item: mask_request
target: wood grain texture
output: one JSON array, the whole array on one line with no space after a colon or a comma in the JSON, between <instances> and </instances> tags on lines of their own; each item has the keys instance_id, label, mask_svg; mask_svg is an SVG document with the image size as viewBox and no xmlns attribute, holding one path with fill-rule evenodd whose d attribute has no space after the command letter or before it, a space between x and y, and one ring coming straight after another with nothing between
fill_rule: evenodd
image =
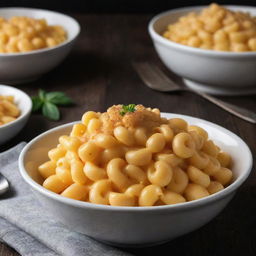
<instances>
[{"instance_id":1,"label":"wood grain texture","mask_svg":"<svg viewBox=\"0 0 256 256\"><path fill-rule=\"evenodd\" d=\"M18 253L8 246L2 243L0 243L0 255L3 256L15 256L19 255Z\"/></svg>"},{"instance_id":2,"label":"wood grain texture","mask_svg":"<svg viewBox=\"0 0 256 256\"><path fill-rule=\"evenodd\" d=\"M120 103L138 103L159 108L165 112L172 112L189 115L205 119L218 124L234 132L247 142L255 158L256 152L256 126L241 120L222 110L214 105L191 93L178 93L172 94L153 91L145 86L134 71L131 65L132 60L146 60L155 62L168 74L179 81L176 77L164 68L157 56L147 32L147 25L151 15L75 15L82 27L81 34L72 52L65 62L53 71L35 82L17 86L31 95L35 95L40 87L46 90L59 90L64 91L75 100L76 104L73 108L61 108L62 118L59 122L50 122L38 114L33 114L24 130L15 138L6 145L0 147L0 152L22 141L28 141L42 132L58 125L80 119L83 113L88 110L104 111L109 106ZM173 255L191 256L210 255L244 255L248 256L256 255L256 245L255 241L256 233L256 176L253 170L251 175L225 210L211 222L198 230L174 240L164 245L151 248L137 249L126 249L136 255L163 255L165 250ZM225 101L256 111L256 96L248 96L246 97L224 97ZM0 256L18 255L4 245L0 243Z\"/></svg>"},{"instance_id":3,"label":"wood grain texture","mask_svg":"<svg viewBox=\"0 0 256 256\"><path fill-rule=\"evenodd\" d=\"M134 0L122 0L121 4L119 0L109 0L105 1L99 0L88 1L74 0L62 0L61 3L57 0L0 0L0 7L13 7L20 6L47 9L58 11L67 12L92 13L146 13L159 12L174 8L189 6L202 5L207 5L211 2L207 0L181 0L177 1L155 0L142 0L138 1ZM218 4L246 5L250 6L255 6L255 0L234 0L230 1L224 0L218 0Z\"/></svg>"}]
</instances>

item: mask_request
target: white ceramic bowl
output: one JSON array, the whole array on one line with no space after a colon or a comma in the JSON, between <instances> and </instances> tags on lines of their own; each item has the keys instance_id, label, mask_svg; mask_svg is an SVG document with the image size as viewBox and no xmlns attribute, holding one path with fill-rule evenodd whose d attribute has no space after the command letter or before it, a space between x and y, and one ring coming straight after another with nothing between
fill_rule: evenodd
<instances>
[{"instance_id":1,"label":"white ceramic bowl","mask_svg":"<svg viewBox=\"0 0 256 256\"><path fill-rule=\"evenodd\" d=\"M37 167L42 163L47 160L47 151L57 145L59 136L70 132L73 123L66 124L53 129L46 132L34 139L24 148L19 158L19 166L21 174L24 179L36 194L37 198L45 208L45 210L50 212L64 224L68 226L73 230L77 231L104 242L120 246L143 246L161 243L175 238L199 228L208 222L221 212L222 210L232 198L237 190L249 175L252 165L252 155L246 143L235 134L215 124L196 118L182 115L170 114L162 114L168 118L177 117L183 118L191 124L198 125L207 130L210 138L213 138L217 145L227 152L232 156L234 163L233 170L234 176L234 180L232 184L223 190L215 194L199 200L174 205L146 207L119 207L100 205L69 199L49 191L40 185L42 181L37 171Z\"/></svg>"},{"instance_id":2,"label":"white ceramic bowl","mask_svg":"<svg viewBox=\"0 0 256 256\"><path fill-rule=\"evenodd\" d=\"M199 89L205 92L214 92L214 88L219 91L223 90L223 95L226 89L231 94L233 94L232 90L239 89L239 93L244 91L242 90L251 91L252 87L256 92L256 52L243 52L239 53L231 52L223 52L210 50L206 50L187 46L170 41L162 36L168 25L177 21L179 17L183 16L190 12L198 12L207 6L200 6L198 7L182 8L176 9L162 13L156 16L150 21L148 29L156 50L163 63L171 70L178 75L184 78L186 84L194 89ZM256 16L256 7L240 6L225 6L228 8L235 11L242 11L251 13L252 15Z\"/></svg>"},{"instance_id":3,"label":"white ceramic bowl","mask_svg":"<svg viewBox=\"0 0 256 256\"><path fill-rule=\"evenodd\" d=\"M2 85L0 85L0 95L9 95L14 96L16 104L21 111L20 115L15 121L8 123L4 125L0 125L0 145L4 143L16 135L24 127L27 122L31 112L32 108L32 102L29 96L22 91L13 87Z\"/></svg>"},{"instance_id":4,"label":"white ceramic bowl","mask_svg":"<svg viewBox=\"0 0 256 256\"><path fill-rule=\"evenodd\" d=\"M6 53L0 54L0 82L10 84L24 83L25 82L34 80L56 67L59 63L63 61L70 51L72 46L80 31L80 27L76 20L66 15L52 11L46 10L27 8L0 8L0 17L9 18L13 16L26 16L39 19L40 18L45 18L49 25L62 25L67 32L68 39L55 47L42 49L23 53Z\"/></svg>"}]
</instances>

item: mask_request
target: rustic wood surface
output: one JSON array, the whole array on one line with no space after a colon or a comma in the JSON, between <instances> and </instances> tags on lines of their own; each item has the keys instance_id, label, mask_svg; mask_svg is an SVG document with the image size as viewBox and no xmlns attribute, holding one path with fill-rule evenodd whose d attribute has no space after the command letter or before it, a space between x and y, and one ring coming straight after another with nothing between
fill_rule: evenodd
<instances>
[{"instance_id":1,"label":"rustic wood surface","mask_svg":"<svg viewBox=\"0 0 256 256\"><path fill-rule=\"evenodd\" d=\"M28 123L21 133L6 145L0 147L0 152L22 141L28 141L42 132L58 125L80 119L83 113L88 110L103 111L111 105L121 103L138 103L159 108L163 111L190 115L208 120L218 124L237 134L247 142L255 157L256 151L256 126L241 120L231 115L201 98L191 93L177 93L171 94L152 91L144 85L132 68L131 61L136 59L154 61L171 76L174 76L164 68L157 56L147 32L147 24L152 15L72 15L80 22L82 29L81 34L68 58L56 69L39 80L29 84L17 86L32 96L36 94L39 88L51 91L56 90L65 92L75 100L76 104L73 108L61 108L62 118L57 122L48 121L39 114L33 114ZM248 255L256 255L256 177L254 168L250 176L232 201L219 216L199 230L174 240L164 245L151 248L137 249L126 249L135 255L161 255L164 251L174 255ZM256 96L247 96L245 97L224 97L225 101L256 111ZM6 256L20 255L5 245L0 243L0 256Z\"/></svg>"}]
</instances>

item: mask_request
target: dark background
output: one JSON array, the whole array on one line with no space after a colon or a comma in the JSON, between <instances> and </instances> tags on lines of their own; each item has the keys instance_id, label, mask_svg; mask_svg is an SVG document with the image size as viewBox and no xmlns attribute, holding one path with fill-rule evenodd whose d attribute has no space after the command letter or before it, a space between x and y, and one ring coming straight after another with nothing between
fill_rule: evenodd
<instances>
[{"instance_id":1,"label":"dark background","mask_svg":"<svg viewBox=\"0 0 256 256\"><path fill-rule=\"evenodd\" d=\"M195 1L187 0L124 0L0 0L0 7L5 7L18 6L40 8L66 12L87 13L155 13L174 8L187 6L198 5L207 5L214 1L200 0L193 0ZM256 0L243 0L223 1L219 0L218 3L221 4L247 5L256 6Z\"/></svg>"}]
</instances>

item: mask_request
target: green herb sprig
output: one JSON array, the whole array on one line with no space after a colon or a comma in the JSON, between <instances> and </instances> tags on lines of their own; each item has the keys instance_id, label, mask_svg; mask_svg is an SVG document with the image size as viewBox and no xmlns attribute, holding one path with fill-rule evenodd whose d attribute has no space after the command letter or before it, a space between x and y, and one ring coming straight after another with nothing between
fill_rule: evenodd
<instances>
[{"instance_id":1,"label":"green herb sprig","mask_svg":"<svg viewBox=\"0 0 256 256\"><path fill-rule=\"evenodd\" d=\"M32 99L33 106L32 107L32 111L35 112L41 111L43 115L44 116L49 119L52 120L56 121L60 119L60 112L57 106L68 106L72 104L74 104L73 103L72 99L67 96L64 92L47 92L41 89L40 88L38 95L39 96L33 96Z\"/></svg>"},{"instance_id":2,"label":"green herb sprig","mask_svg":"<svg viewBox=\"0 0 256 256\"><path fill-rule=\"evenodd\" d=\"M120 115L123 116L127 113L131 112L135 112L136 111L135 106L137 105L133 104L129 104L127 105L122 105L122 108L120 112Z\"/></svg>"}]
</instances>

